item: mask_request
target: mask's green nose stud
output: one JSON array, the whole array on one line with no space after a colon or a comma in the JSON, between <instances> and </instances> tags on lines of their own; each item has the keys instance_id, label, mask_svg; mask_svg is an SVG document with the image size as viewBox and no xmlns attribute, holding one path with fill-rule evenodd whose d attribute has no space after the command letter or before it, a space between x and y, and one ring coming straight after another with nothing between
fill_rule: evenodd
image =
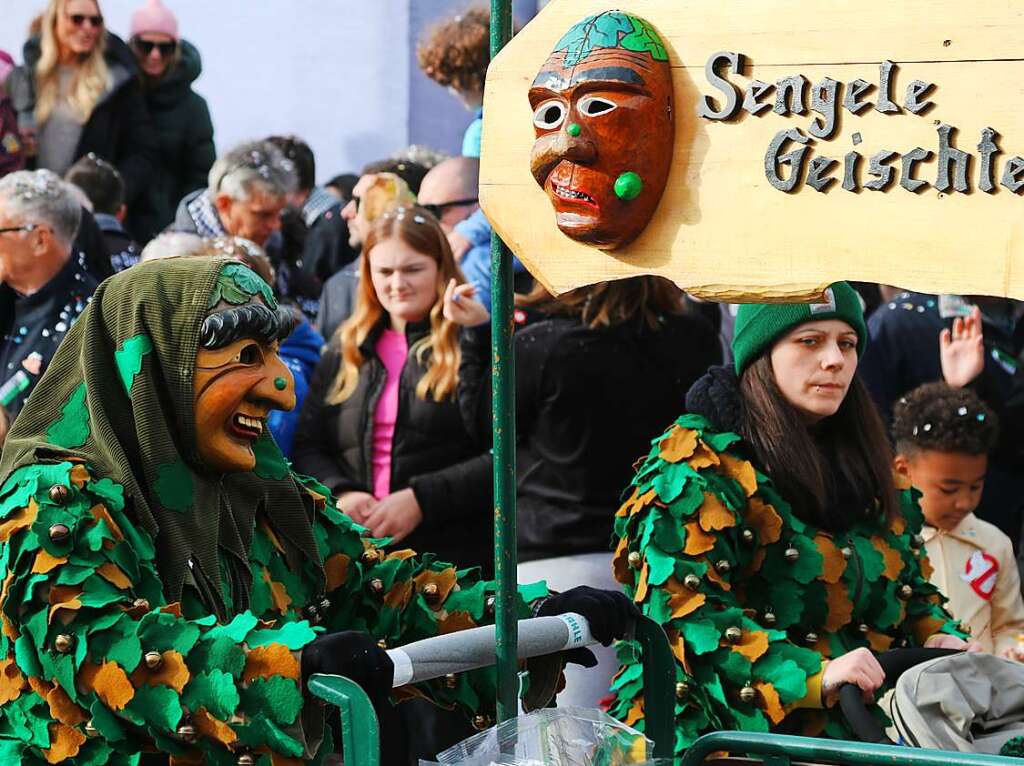
<instances>
[{"instance_id":1,"label":"mask's green nose stud","mask_svg":"<svg viewBox=\"0 0 1024 766\"><path fill-rule=\"evenodd\" d=\"M278 377L274 379L274 384L277 390L282 391L286 389L288 384L286 379L282 377Z\"/></svg>"},{"instance_id":2,"label":"mask's green nose stud","mask_svg":"<svg viewBox=\"0 0 1024 766\"><path fill-rule=\"evenodd\" d=\"M581 128L579 124L573 123L567 127L568 134L572 137L579 137L581 133Z\"/></svg>"},{"instance_id":3,"label":"mask's green nose stud","mask_svg":"<svg viewBox=\"0 0 1024 766\"><path fill-rule=\"evenodd\" d=\"M617 197L625 201L631 201L637 198L641 193L643 189L643 182L639 175L633 171L629 171L619 176L614 185L614 191Z\"/></svg>"}]
</instances>

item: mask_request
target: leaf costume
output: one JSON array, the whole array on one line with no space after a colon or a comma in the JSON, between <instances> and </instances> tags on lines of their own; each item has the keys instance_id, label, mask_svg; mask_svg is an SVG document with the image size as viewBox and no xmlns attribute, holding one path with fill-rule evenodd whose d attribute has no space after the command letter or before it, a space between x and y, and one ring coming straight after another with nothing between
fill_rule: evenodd
<instances>
[{"instance_id":1,"label":"leaf costume","mask_svg":"<svg viewBox=\"0 0 1024 766\"><path fill-rule=\"evenodd\" d=\"M685 414L654 442L651 452L639 466L629 494L616 515L615 575L645 614L665 627L676 659L676 756L680 755L699 735L715 730L775 731L851 739L842 715L822 707L820 689L823 662L863 646L879 652L897 646L918 646L938 631L964 636L942 606L944 599L928 581L928 565L920 537L923 518L912 490L901 490L901 516L888 522L864 519L843 532L829 533L802 521L764 473L750 461L751 454L741 437L698 414ZM614 681L612 713L629 724L643 728L642 672L635 643L620 644L621 670Z\"/></svg>"},{"instance_id":2,"label":"leaf costume","mask_svg":"<svg viewBox=\"0 0 1024 766\"><path fill-rule=\"evenodd\" d=\"M273 297L253 272L227 259L180 258L143 263L105 282L61 347L7 441L0 470L0 763L136 764L141 752L169 753L172 763L235 764L239 753L251 752L259 764L318 763L330 748L321 746L324 708L301 693L299 653L319 632L357 629L392 646L487 621L493 585L468 572L407 550L387 553L338 510L321 484L293 473L267 431L255 444L255 471L217 476L203 469L196 447L192 379L203 318L218 301L274 307ZM441 704L486 712L494 697L493 674L478 672L404 691L428 695ZM544 595L543 586L524 590L524 599Z\"/></svg>"}]
</instances>

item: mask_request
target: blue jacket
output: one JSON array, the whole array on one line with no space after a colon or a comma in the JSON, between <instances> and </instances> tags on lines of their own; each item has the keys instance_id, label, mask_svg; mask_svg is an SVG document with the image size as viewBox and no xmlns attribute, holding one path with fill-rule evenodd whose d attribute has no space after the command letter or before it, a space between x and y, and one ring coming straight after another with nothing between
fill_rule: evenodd
<instances>
[{"instance_id":1,"label":"blue jacket","mask_svg":"<svg viewBox=\"0 0 1024 766\"><path fill-rule=\"evenodd\" d=\"M477 298L491 311L491 227L482 210L478 208L471 216L455 225L455 230L472 243L472 247L462 258L459 265L468 282L472 283L477 289ZM513 268L516 273L525 272L525 268L517 258L513 257Z\"/></svg>"},{"instance_id":2,"label":"blue jacket","mask_svg":"<svg viewBox=\"0 0 1024 766\"><path fill-rule=\"evenodd\" d=\"M277 410L272 411L268 418L269 427L277 443L286 457L290 457L295 433L301 409L309 388L309 381L318 362L324 345L324 340L320 333L316 331L308 321L303 321L280 347L280 356L292 373L295 381L296 405L294 409L288 412Z\"/></svg>"}]
</instances>

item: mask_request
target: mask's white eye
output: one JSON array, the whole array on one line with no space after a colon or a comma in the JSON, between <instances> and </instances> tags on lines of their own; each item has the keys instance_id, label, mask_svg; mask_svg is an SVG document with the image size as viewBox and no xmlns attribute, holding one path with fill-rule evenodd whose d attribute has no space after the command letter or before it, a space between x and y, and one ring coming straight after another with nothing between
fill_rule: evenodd
<instances>
[{"instance_id":1,"label":"mask's white eye","mask_svg":"<svg viewBox=\"0 0 1024 766\"><path fill-rule=\"evenodd\" d=\"M609 112L617 108L616 104L608 99L597 96L589 96L580 100L578 107L580 113L587 116L598 116Z\"/></svg>"},{"instance_id":2,"label":"mask's white eye","mask_svg":"<svg viewBox=\"0 0 1024 766\"><path fill-rule=\"evenodd\" d=\"M263 362L263 354L259 345L255 343L249 343L241 348L233 359L233 363L239 363L245 365L254 365Z\"/></svg>"},{"instance_id":3,"label":"mask's white eye","mask_svg":"<svg viewBox=\"0 0 1024 766\"><path fill-rule=\"evenodd\" d=\"M534 113L534 125L539 128L545 130L549 130L558 128L564 120L567 112L567 107L563 102L556 100L549 100L539 105Z\"/></svg>"}]
</instances>

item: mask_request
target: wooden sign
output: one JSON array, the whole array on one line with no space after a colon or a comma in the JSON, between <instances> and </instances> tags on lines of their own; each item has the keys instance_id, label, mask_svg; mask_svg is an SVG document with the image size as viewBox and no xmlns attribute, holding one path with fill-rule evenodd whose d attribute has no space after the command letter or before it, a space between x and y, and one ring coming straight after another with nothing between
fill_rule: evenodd
<instances>
[{"instance_id":1,"label":"wooden sign","mask_svg":"<svg viewBox=\"0 0 1024 766\"><path fill-rule=\"evenodd\" d=\"M644 274L662 275L695 294L720 301L809 300L840 279L876 282L932 293L988 294L1024 299L1024 63L1017 51L1024 27L1018 3L953 0L864 0L858 3L809 3L801 0L626 0L612 5L594 0L554 0L492 61L486 81L480 203L498 233L538 280L556 295L595 282ZM642 229L619 242L587 242L560 229L553 186L543 186L534 145L546 139L546 168L555 174L551 153L564 146L566 168L591 167L604 148L618 158L611 184L665 134L664 120L612 142L602 138L599 121L626 114L573 97L537 90L551 79L552 62L566 64L565 39L585 19L617 10L624 12L607 18L641 18L670 60L673 119L670 162L663 191ZM564 99L564 120L551 110L539 113L544 97ZM587 196L562 184L558 193ZM578 149L591 127L590 149ZM618 208L607 216L612 220L629 214Z\"/></svg>"}]
</instances>

